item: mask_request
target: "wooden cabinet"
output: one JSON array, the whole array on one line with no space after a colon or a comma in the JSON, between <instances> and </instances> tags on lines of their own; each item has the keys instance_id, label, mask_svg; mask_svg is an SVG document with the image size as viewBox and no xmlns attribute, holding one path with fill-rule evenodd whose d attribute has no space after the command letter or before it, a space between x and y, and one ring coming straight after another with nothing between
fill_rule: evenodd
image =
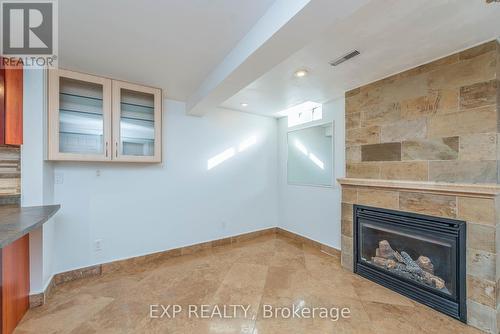
<instances>
[{"instance_id":1,"label":"wooden cabinet","mask_svg":"<svg viewBox=\"0 0 500 334\"><path fill-rule=\"evenodd\" d=\"M113 140L114 160L120 161L137 162L161 162L161 90L119 81L113 81Z\"/></svg>"},{"instance_id":2,"label":"wooden cabinet","mask_svg":"<svg viewBox=\"0 0 500 334\"><path fill-rule=\"evenodd\" d=\"M8 334L13 332L15 328L29 308L30 275L29 266L29 235L26 235L0 250L0 281L1 285L0 289L1 305L0 314L1 324L0 333L4 334Z\"/></svg>"},{"instance_id":3,"label":"wooden cabinet","mask_svg":"<svg viewBox=\"0 0 500 334\"><path fill-rule=\"evenodd\" d=\"M22 65L17 65L16 67L10 66L9 67L0 69L0 145L13 145L18 146L22 144L23 140L23 69Z\"/></svg>"},{"instance_id":4,"label":"wooden cabinet","mask_svg":"<svg viewBox=\"0 0 500 334\"><path fill-rule=\"evenodd\" d=\"M62 70L49 70L48 139L48 159L55 160L100 161L111 160L111 79Z\"/></svg>"},{"instance_id":5,"label":"wooden cabinet","mask_svg":"<svg viewBox=\"0 0 500 334\"><path fill-rule=\"evenodd\" d=\"M158 89L90 75L63 70L50 70L49 75L49 103L48 156L49 160L101 161L132 162L147 162L154 163L161 162L162 104L162 90Z\"/></svg>"},{"instance_id":6,"label":"wooden cabinet","mask_svg":"<svg viewBox=\"0 0 500 334\"><path fill-rule=\"evenodd\" d=\"M0 66L0 145L4 145L5 143L5 70L4 68ZM1 62L1 57L0 60Z\"/></svg>"}]
</instances>

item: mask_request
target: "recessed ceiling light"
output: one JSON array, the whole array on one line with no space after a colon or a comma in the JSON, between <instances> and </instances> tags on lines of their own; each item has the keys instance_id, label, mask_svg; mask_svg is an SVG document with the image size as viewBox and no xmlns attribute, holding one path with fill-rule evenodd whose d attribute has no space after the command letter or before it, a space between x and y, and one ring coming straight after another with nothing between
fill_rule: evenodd
<instances>
[{"instance_id":1,"label":"recessed ceiling light","mask_svg":"<svg viewBox=\"0 0 500 334\"><path fill-rule=\"evenodd\" d=\"M248 107L248 103L241 103L241 106L244 107Z\"/></svg>"},{"instance_id":2,"label":"recessed ceiling light","mask_svg":"<svg viewBox=\"0 0 500 334\"><path fill-rule=\"evenodd\" d=\"M308 72L308 71L304 69L299 69L301 70L297 70L294 74L295 77L300 78L307 76Z\"/></svg>"}]
</instances>

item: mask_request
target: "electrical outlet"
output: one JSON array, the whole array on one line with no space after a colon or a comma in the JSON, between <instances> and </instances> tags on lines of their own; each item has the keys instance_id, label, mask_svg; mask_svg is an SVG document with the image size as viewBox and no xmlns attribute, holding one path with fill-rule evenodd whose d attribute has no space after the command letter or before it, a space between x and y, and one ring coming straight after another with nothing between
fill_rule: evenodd
<instances>
[{"instance_id":1,"label":"electrical outlet","mask_svg":"<svg viewBox=\"0 0 500 334\"><path fill-rule=\"evenodd\" d=\"M102 251L102 239L96 239L94 242L94 250L95 252L99 252Z\"/></svg>"},{"instance_id":2,"label":"electrical outlet","mask_svg":"<svg viewBox=\"0 0 500 334\"><path fill-rule=\"evenodd\" d=\"M63 184L64 182L64 174L62 173L55 173L54 176L54 183L57 184Z\"/></svg>"}]
</instances>

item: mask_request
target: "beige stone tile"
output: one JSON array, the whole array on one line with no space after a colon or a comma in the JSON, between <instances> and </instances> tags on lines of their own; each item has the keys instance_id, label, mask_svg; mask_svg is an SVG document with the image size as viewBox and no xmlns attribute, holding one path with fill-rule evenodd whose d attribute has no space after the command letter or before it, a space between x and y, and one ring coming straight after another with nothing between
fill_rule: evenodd
<instances>
[{"instance_id":1,"label":"beige stone tile","mask_svg":"<svg viewBox=\"0 0 500 334\"><path fill-rule=\"evenodd\" d=\"M357 201L357 188L355 187L342 187L342 202L345 203L356 203Z\"/></svg>"},{"instance_id":2,"label":"beige stone tile","mask_svg":"<svg viewBox=\"0 0 500 334\"><path fill-rule=\"evenodd\" d=\"M479 224L468 222L467 225L467 241L468 247L492 253L496 253L496 228L495 226Z\"/></svg>"},{"instance_id":3,"label":"beige stone tile","mask_svg":"<svg viewBox=\"0 0 500 334\"><path fill-rule=\"evenodd\" d=\"M495 51L496 47L496 43L495 41L491 41L479 45L472 48L470 48L459 53L459 59L461 60L465 60L480 56L486 53L490 52Z\"/></svg>"},{"instance_id":4,"label":"beige stone tile","mask_svg":"<svg viewBox=\"0 0 500 334\"><path fill-rule=\"evenodd\" d=\"M353 270L353 256L349 254L342 252L341 257L341 264L343 268L347 270L352 272Z\"/></svg>"},{"instance_id":5,"label":"beige stone tile","mask_svg":"<svg viewBox=\"0 0 500 334\"><path fill-rule=\"evenodd\" d=\"M391 209L398 209L398 191L391 191L379 190L367 188L358 188L358 204L376 207Z\"/></svg>"},{"instance_id":6,"label":"beige stone tile","mask_svg":"<svg viewBox=\"0 0 500 334\"><path fill-rule=\"evenodd\" d=\"M492 253L487 252L470 248L467 251L467 270L466 268L468 274L477 278L493 281L495 281L496 273L496 255Z\"/></svg>"},{"instance_id":7,"label":"beige stone tile","mask_svg":"<svg viewBox=\"0 0 500 334\"><path fill-rule=\"evenodd\" d=\"M106 306L113 302L113 298L99 297L95 297L83 294L75 297L65 303L64 306L53 310L45 316L39 317L35 317L35 312L29 313L17 327L17 331L24 331L32 333L69 333L95 314L104 310ZM37 312L43 312L44 307L39 307Z\"/></svg>"},{"instance_id":8,"label":"beige stone tile","mask_svg":"<svg viewBox=\"0 0 500 334\"><path fill-rule=\"evenodd\" d=\"M469 275L467 275L467 298L491 308L496 308L496 282L482 279Z\"/></svg>"},{"instance_id":9,"label":"beige stone tile","mask_svg":"<svg viewBox=\"0 0 500 334\"><path fill-rule=\"evenodd\" d=\"M398 75L401 77L413 76L432 71L438 70L444 67L458 62L459 60L459 54L456 53L436 60L419 66L401 73Z\"/></svg>"},{"instance_id":10,"label":"beige stone tile","mask_svg":"<svg viewBox=\"0 0 500 334\"><path fill-rule=\"evenodd\" d=\"M405 306L412 306L414 305L412 301L406 297L403 296L380 285L373 285L372 282L366 279L357 280L352 283L356 290L356 292L360 299L364 301L384 303L385 304Z\"/></svg>"},{"instance_id":11,"label":"beige stone tile","mask_svg":"<svg viewBox=\"0 0 500 334\"><path fill-rule=\"evenodd\" d=\"M497 160L497 137L496 133L482 133L480 134L476 134L466 135L460 136L460 141L459 160Z\"/></svg>"},{"instance_id":12,"label":"beige stone tile","mask_svg":"<svg viewBox=\"0 0 500 334\"><path fill-rule=\"evenodd\" d=\"M380 177L381 179L396 180L407 180L424 181L428 180L428 162L424 161L409 161L405 162L384 162L379 165L381 170Z\"/></svg>"},{"instance_id":13,"label":"beige stone tile","mask_svg":"<svg viewBox=\"0 0 500 334\"><path fill-rule=\"evenodd\" d=\"M459 153L459 137L447 137L445 138L412 140L402 142L402 160L457 160Z\"/></svg>"},{"instance_id":14,"label":"beige stone tile","mask_svg":"<svg viewBox=\"0 0 500 334\"><path fill-rule=\"evenodd\" d=\"M495 68L496 64L495 57L495 52L491 51L482 54L441 68L435 71L430 72L428 76L428 87L432 89L455 88L491 80L495 78Z\"/></svg>"},{"instance_id":15,"label":"beige stone tile","mask_svg":"<svg viewBox=\"0 0 500 334\"><path fill-rule=\"evenodd\" d=\"M387 124L381 125L381 136L380 141L381 143L396 142L426 138L427 134L427 122L426 118L421 118L414 120L403 120Z\"/></svg>"},{"instance_id":16,"label":"beige stone tile","mask_svg":"<svg viewBox=\"0 0 500 334\"><path fill-rule=\"evenodd\" d=\"M341 222L341 234L349 237L353 237L353 222L351 221L342 219Z\"/></svg>"},{"instance_id":17,"label":"beige stone tile","mask_svg":"<svg viewBox=\"0 0 500 334\"><path fill-rule=\"evenodd\" d=\"M347 97L345 105L346 109L346 114L349 114L359 112L367 108L368 107L380 104L382 101L382 97L380 93L381 91L379 88L375 87L373 88L366 88L360 89L358 93L354 95Z\"/></svg>"},{"instance_id":18,"label":"beige stone tile","mask_svg":"<svg viewBox=\"0 0 500 334\"><path fill-rule=\"evenodd\" d=\"M497 319L496 310L471 300L467 300L467 315L468 323L475 327L480 329L488 333L497 333Z\"/></svg>"},{"instance_id":19,"label":"beige stone tile","mask_svg":"<svg viewBox=\"0 0 500 334\"><path fill-rule=\"evenodd\" d=\"M346 133L346 146L359 145L369 144L380 143L380 126L371 126L369 127L364 127L355 129L347 130Z\"/></svg>"},{"instance_id":20,"label":"beige stone tile","mask_svg":"<svg viewBox=\"0 0 500 334\"><path fill-rule=\"evenodd\" d=\"M215 240L212 243L213 247L226 246L231 244L231 237L227 238Z\"/></svg>"},{"instance_id":21,"label":"beige stone tile","mask_svg":"<svg viewBox=\"0 0 500 334\"><path fill-rule=\"evenodd\" d=\"M385 103L373 105L364 109L361 114L361 126L366 127L385 124L397 121L401 119L401 108L399 102L388 102L390 103Z\"/></svg>"},{"instance_id":22,"label":"beige stone tile","mask_svg":"<svg viewBox=\"0 0 500 334\"><path fill-rule=\"evenodd\" d=\"M345 154L346 162L349 163L356 162L360 162L361 160L361 147L359 146L349 146L347 147L346 148L346 156Z\"/></svg>"},{"instance_id":23,"label":"beige stone tile","mask_svg":"<svg viewBox=\"0 0 500 334\"><path fill-rule=\"evenodd\" d=\"M439 90L431 90L428 95L418 97L406 100L401 103L401 116L403 119L412 120L437 114L444 114L458 111L459 101L459 89Z\"/></svg>"},{"instance_id":24,"label":"beige stone tile","mask_svg":"<svg viewBox=\"0 0 500 334\"><path fill-rule=\"evenodd\" d=\"M392 78L384 79L387 82L381 81L379 83L383 98L383 102L387 104L390 103L395 103L428 94L429 90L428 83L428 73L422 73L412 76L406 76L402 74L397 75Z\"/></svg>"},{"instance_id":25,"label":"beige stone tile","mask_svg":"<svg viewBox=\"0 0 500 334\"><path fill-rule=\"evenodd\" d=\"M255 327L259 332L284 333L397 333L402 330L409 333L477 333L473 329L352 273L352 255L330 256L311 246L284 237L280 234L276 239L265 235L248 240L187 255L167 258L155 257L155 261L135 261L134 270L129 272L115 272L83 280L69 282L57 287L46 305L29 311L16 333L204 333L221 332L228 333L253 332ZM149 304L175 304L179 303L185 307L189 304L250 304L251 308L250 318L222 319L189 319L184 315L171 319L148 319ZM262 319L258 304L270 304L276 306L291 306L298 303L308 306L347 307L351 310L352 317L342 322L322 321L293 321L289 319ZM474 294L482 298L489 298L489 289L474 288ZM475 320L480 319L484 310L473 307Z\"/></svg>"},{"instance_id":26,"label":"beige stone tile","mask_svg":"<svg viewBox=\"0 0 500 334\"><path fill-rule=\"evenodd\" d=\"M489 81L477 83L471 85L460 87L460 107L463 111L463 109L469 109L481 107L490 105L494 105L498 102L496 100L497 94L497 81L498 80L494 79Z\"/></svg>"},{"instance_id":27,"label":"beige stone tile","mask_svg":"<svg viewBox=\"0 0 500 334\"><path fill-rule=\"evenodd\" d=\"M346 98L350 98L360 93L360 88L356 88L346 92L345 95Z\"/></svg>"},{"instance_id":28,"label":"beige stone tile","mask_svg":"<svg viewBox=\"0 0 500 334\"><path fill-rule=\"evenodd\" d=\"M361 161L401 161L401 143L397 142L398 143L385 143L381 144L361 145Z\"/></svg>"},{"instance_id":29,"label":"beige stone tile","mask_svg":"<svg viewBox=\"0 0 500 334\"><path fill-rule=\"evenodd\" d=\"M352 113L346 114L346 129L350 129L359 128L361 123L361 113L359 112L355 113Z\"/></svg>"},{"instance_id":30,"label":"beige stone tile","mask_svg":"<svg viewBox=\"0 0 500 334\"><path fill-rule=\"evenodd\" d=\"M341 215L341 219L344 220L349 221L353 221L353 205L348 203L342 203L341 206L341 211L342 209Z\"/></svg>"},{"instance_id":31,"label":"beige stone tile","mask_svg":"<svg viewBox=\"0 0 500 334\"><path fill-rule=\"evenodd\" d=\"M380 164L376 162L362 162L358 163L346 163L346 173L347 177L353 178L357 178L380 179Z\"/></svg>"},{"instance_id":32,"label":"beige stone tile","mask_svg":"<svg viewBox=\"0 0 500 334\"><path fill-rule=\"evenodd\" d=\"M341 238L341 252L350 255L354 254L353 253L353 238L342 235Z\"/></svg>"},{"instance_id":33,"label":"beige stone tile","mask_svg":"<svg viewBox=\"0 0 500 334\"><path fill-rule=\"evenodd\" d=\"M404 192L400 192L399 199L399 209L403 211L409 211L435 216L452 218L456 217L456 196L450 196L431 194Z\"/></svg>"},{"instance_id":34,"label":"beige stone tile","mask_svg":"<svg viewBox=\"0 0 500 334\"><path fill-rule=\"evenodd\" d=\"M458 197L457 202L457 206L458 210L457 214L457 218L469 222L485 224L489 225L494 227L496 225L495 210L495 203L493 199L476 198L462 197Z\"/></svg>"},{"instance_id":35,"label":"beige stone tile","mask_svg":"<svg viewBox=\"0 0 500 334\"><path fill-rule=\"evenodd\" d=\"M428 136L429 138L458 136L463 135L479 133L486 133L495 132L497 127L497 121L496 106L487 106L449 114L441 115L437 115L429 118L428 123Z\"/></svg>"},{"instance_id":36,"label":"beige stone tile","mask_svg":"<svg viewBox=\"0 0 500 334\"><path fill-rule=\"evenodd\" d=\"M429 161L429 180L432 181L456 183L496 183L497 175L497 165L496 161L491 161Z\"/></svg>"}]
</instances>

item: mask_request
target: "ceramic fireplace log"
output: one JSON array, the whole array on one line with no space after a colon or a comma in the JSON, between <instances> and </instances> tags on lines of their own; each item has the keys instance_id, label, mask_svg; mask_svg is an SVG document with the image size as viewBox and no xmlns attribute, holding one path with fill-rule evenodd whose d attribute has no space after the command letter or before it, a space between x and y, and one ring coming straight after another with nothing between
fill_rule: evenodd
<instances>
[{"instance_id":1,"label":"ceramic fireplace log","mask_svg":"<svg viewBox=\"0 0 500 334\"><path fill-rule=\"evenodd\" d=\"M416 262L419 266L421 268L431 274L434 274L434 267L431 261L428 257L424 256L419 256L419 257Z\"/></svg>"},{"instance_id":2,"label":"ceramic fireplace log","mask_svg":"<svg viewBox=\"0 0 500 334\"><path fill-rule=\"evenodd\" d=\"M439 289L445 289L445 281L438 276L434 275L434 267L431 260L423 255L418 257L417 261L413 260L409 254L403 251L400 253L392 249L390 243L386 240L379 241L379 246L376 250L376 256L371 258L373 263L388 270L404 277L411 276L424 283Z\"/></svg>"}]
</instances>

